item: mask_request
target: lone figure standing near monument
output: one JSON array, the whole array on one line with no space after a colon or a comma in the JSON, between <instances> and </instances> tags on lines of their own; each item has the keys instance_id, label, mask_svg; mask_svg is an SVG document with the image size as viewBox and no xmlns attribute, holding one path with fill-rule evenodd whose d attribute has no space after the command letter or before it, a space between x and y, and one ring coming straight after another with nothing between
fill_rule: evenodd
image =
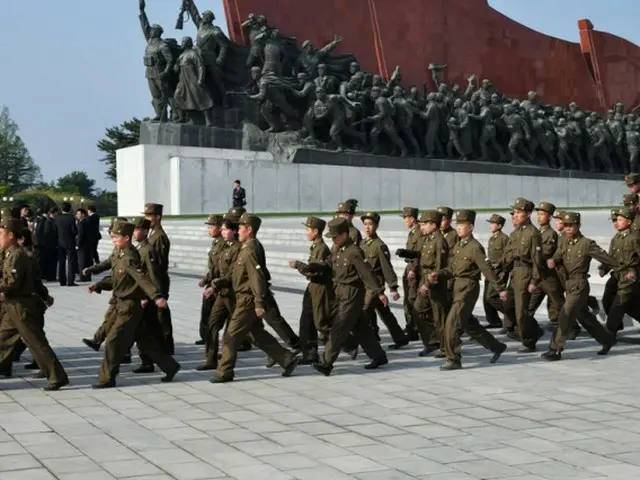
<instances>
[{"instance_id":1,"label":"lone figure standing near monument","mask_svg":"<svg viewBox=\"0 0 640 480\"><path fill-rule=\"evenodd\" d=\"M234 187L232 195L232 207L244 207L246 204L246 193L245 189L241 185L241 180L234 180Z\"/></svg>"}]
</instances>

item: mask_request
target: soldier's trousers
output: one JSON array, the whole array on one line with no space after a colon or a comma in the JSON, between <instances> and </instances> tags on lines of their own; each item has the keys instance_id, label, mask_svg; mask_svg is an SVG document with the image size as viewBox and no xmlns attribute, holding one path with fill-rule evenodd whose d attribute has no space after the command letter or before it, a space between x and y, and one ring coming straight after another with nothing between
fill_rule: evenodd
<instances>
[{"instance_id":1,"label":"soldier's trousers","mask_svg":"<svg viewBox=\"0 0 640 480\"><path fill-rule=\"evenodd\" d=\"M298 348L300 340L286 320L282 317L277 303L273 295L271 293L266 301L265 308L264 321L273 329L286 345L292 348Z\"/></svg>"},{"instance_id":2,"label":"soldier's trousers","mask_svg":"<svg viewBox=\"0 0 640 480\"><path fill-rule=\"evenodd\" d=\"M416 325L423 343L425 347L437 345L443 348L443 338L448 309L451 303L447 283L430 285L428 294L425 296L418 294L414 303L415 319Z\"/></svg>"},{"instance_id":3,"label":"soldier's trousers","mask_svg":"<svg viewBox=\"0 0 640 480\"><path fill-rule=\"evenodd\" d=\"M504 308L498 294L488 281L485 278L483 293L483 306L487 323L492 326L503 326L507 328L503 323L498 314L498 312L502 312Z\"/></svg>"},{"instance_id":4,"label":"soldier's trousers","mask_svg":"<svg viewBox=\"0 0 640 480\"><path fill-rule=\"evenodd\" d=\"M0 370L7 371L11 368L14 353L13 348L21 337L29 349L35 361L46 375L50 383L57 383L65 381L68 376L50 346L43 329L42 321L38 318L35 298L12 299L8 298L3 303L4 314L0 326Z\"/></svg>"},{"instance_id":5,"label":"soldier's trousers","mask_svg":"<svg viewBox=\"0 0 640 480\"><path fill-rule=\"evenodd\" d=\"M228 296L217 294L211 309L210 315L204 328L205 352L205 365L218 366L219 336L220 332L231 317L234 310L234 299Z\"/></svg>"},{"instance_id":6,"label":"soldier's trousers","mask_svg":"<svg viewBox=\"0 0 640 480\"><path fill-rule=\"evenodd\" d=\"M331 326L331 316L333 300L333 288L331 284L322 284L310 282L304 292L302 303L302 308L299 325L300 346L305 358L314 358L317 356L318 344L318 331L323 337L328 338Z\"/></svg>"},{"instance_id":7,"label":"soldier's trousers","mask_svg":"<svg viewBox=\"0 0 640 480\"><path fill-rule=\"evenodd\" d=\"M115 297L112 296L109 300L107 309L105 313L103 322L94 334L93 339L94 343L101 345L105 341L108 332L114 321L115 321L116 301Z\"/></svg>"},{"instance_id":8,"label":"soldier's trousers","mask_svg":"<svg viewBox=\"0 0 640 480\"><path fill-rule=\"evenodd\" d=\"M236 304L227 329L223 337L222 355L217 367L216 376L231 380L234 376L234 369L237 359L238 348L248 336L252 344L264 351L267 355L275 360L281 367L286 368L294 359L292 352L282 346L270 333L266 331L262 320L256 316L253 298L249 296L241 296L236 298Z\"/></svg>"},{"instance_id":9,"label":"soldier's trousers","mask_svg":"<svg viewBox=\"0 0 640 480\"><path fill-rule=\"evenodd\" d=\"M618 283L616 278L611 275L607 280L604 289L603 295L601 300L602 302L603 308L606 314L609 315L611 309L617 294L618 290Z\"/></svg>"},{"instance_id":10,"label":"soldier's trousers","mask_svg":"<svg viewBox=\"0 0 640 480\"><path fill-rule=\"evenodd\" d=\"M402 279L403 291L404 295L403 308L405 317L406 325L405 329L407 333L409 333L416 330L413 317L414 313L413 309L417 294L417 280L408 280L408 273L411 265L407 264Z\"/></svg>"},{"instance_id":11,"label":"soldier's trousers","mask_svg":"<svg viewBox=\"0 0 640 480\"><path fill-rule=\"evenodd\" d=\"M46 311L46 307L41 300L37 299L36 304L34 308L34 316L36 324L40 327L44 329L44 316ZM16 362L27 348L27 346L21 337L16 343L13 350L13 357Z\"/></svg>"},{"instance_id":12,"label":"soldier's trousers","mask_svg":"<svg viewBox=\"0 0 640 480\"><path fill-rule=\"evenodd\" d=\"M606 327L609 332L616 333L620 328L623 322L625 313L640 323L640 288L636 282L632 287L626 288L622 290L618 290L607 317L606 323Z\"/></svg>"},{"instance_id":13,"label":"soldier's trousers","mask_svg":"<svg viewBox=\"0 0 640 480\"><path fill-rule=\"evenodd\" d=\"M141 323L144 324L144 331L154 339L154 343L161 345L166 353L170 355L171 354L166 345L166 339L159 320L161 314L160 310L151 299L150 299L142 309L142 318ZM154 365L153 357L144 350L144 345L142 345L136 340L142 365Z\"/></svg>"},{"instance_id":14,"label":"soldier's trousers","mask_svg":"<svg viewBox=\"0 0 640 480\"><path fill-rule=\"evenodd\" d=\"M165 350L169 355L173 355L175 352L172 323L170 308L166 307L168 308L157 309L157 316L158 320L162 333ZM168 299L168 294L164 297Z\"/></svg>"},{"instance_id":15,"label":"soldier's trousers","mask_svg":"<svg viewBox=\"0 0 640 480\"><path fill-rule=\"evenodd\" d=\"M539 338L539 327L537 321L529 313L529 306L531 299L531 294L527 291L532 278L532 268L525 266L516 266L511 275L511 284L512 290L505 305L505 309L514 308L516 324L522 343L526 347L535 347L536 343Z\"/></svg>"},{"instance_id":16,"label":"soldier's trousers","mask_svg":"<svg viewBox=\"0 0 640 480\"><path fill-rule=\"evenodd\" d=\"M364 316L364 310L365 293L364 288L350 285L339 284L334 286L335 300L333 311L333 321L329 338L324 351L324 363L328 366L332 366L352 331L355 342L360 345L368 356L372 359L382 358L386 356L372 329Z\"/></svg>"},{"instance_id":17,"label":"soldier's trousers","mask_svg":"<svg viewBox=\"0 0 640 480\"><path fill-rule=\"evenodd\" d=\"M206 340L207 331L210 315L217 295L213 295L207 298L203 297L201 305L201 313L199 325L199 335L202 340Z\"/></svg>"},{"instance_id":18,"label":"soldier's trousers","mask_svg":"<svg viewBox=\"0 0 640 480\"><path fill-rule=\"evenodd\" d=\"M115 319L107 333L104 352L104 358L99 370L98 383L106 383L115 379L122 361L135 341L139 347L151 360L152 364L156 364L165 374L172 374L176 372L179 366L175 359L165 351L164 347L152 333L148 331L143 318L143 309L140 300L129 300L117 299L115 306Z\"/></svg>"},{"instance_id":19,"label":"soldier's trousers","mask_svg":"<svg viewBox=\"0 0 640 480\"><path fill-rule=\"evenodd\" d=\"M455 278L453 288L453 302L446 318L444 333L444 352L449 361L460 363L462 350L461 333L466 333L474 340L487 349L493 352L500 350L501 343L481 325L476 317L472 313L479 296L480 287L478 281L467 278Z\"/></svg>"},{"instance_id":20,"label":"soldier's trousers","mask_svg":"<svg viewBox=\"0 0 640 480\"><path fill-rule=\"evenodd\" d=\"M531 295L529 306L529 315L533 318L545 297L547 297L548 312L550 321L553 324L557 324L558 315L563 303L562 288L560 281L555 273L550 274L552 275L545 275L538 286L538 290Z\"/></svg>"},{"instance_id":21,"label":"soldier's trousers","mask_svg":"<svg viewBox=\"0 0 640 480\"><path fill-rule=\"evenodd\" d=\"M604 328L593 314L584 315L589 294L589 284L587 279L579 279L567 279L565 285L565 292L566 298L558 316L558 327L551 340L549 349L555 351L560 352L564 349L569 334L574 323L578 321L596 341L603 345L611 344L613 341L613 335Z\"/></svg>"},{"instance_id":22,"label":"soldier's trousers","mask_svg":"<svg viewBox=\"0 0 640 480\"><path fill-rule=\"evenodd\" d=\"M379 316L385 325L394 343L401 343L406 341L406 336L399 324L395 316L388 305L384 306L381 302L378 296L374 295L371 291L367 290L365 296L365 301L364 312L365 320L369 323L375 335L379 337L379 328L377 322L377 315Z\"/></svg>"}]
</instances>

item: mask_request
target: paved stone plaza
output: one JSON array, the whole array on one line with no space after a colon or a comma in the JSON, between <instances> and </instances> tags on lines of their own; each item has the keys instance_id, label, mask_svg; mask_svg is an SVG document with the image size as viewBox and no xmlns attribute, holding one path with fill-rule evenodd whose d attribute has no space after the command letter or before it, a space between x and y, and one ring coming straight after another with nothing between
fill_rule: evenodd
<instances>
[{"instance_id":1,"label":"paved stone plaza","mask_svg":"<svg viewBox=\"0 0 640 480\"><path fill-rule=\"evenodd\" d=\"M266 370L263 355L255 351L241 354L235 382L218 386L208 382L210 374L193 370L202 360L202 347L194 346L199 310L199 291L193 278L173 277L171 301L179 360L183 367L174 384L160 384L160 373L136 376L124 365L116 390L92 391L101 356L80 344L101 322L108 296L87 294L85 288L51 288L57 302L47 315L47 334L71 377L72 387L48 394L39 389L45 381L31 379L21 365L15 365L16 378L0 380L0 480L206 479L332 479L387 480L417 478L435 480L519 479L631 479L640 477L640 371L636 369L640 347L627 343L616 346L609 357L599 359L595 342L585 337L570 343L562 362L551 364L541 361L538 354L516 355L514 342L498 364L490 366L488 353L470 343L464 347L464 370L446 373L438 371L439 360L418 358L419 344L390 354L390 366L365 374L363 354L357 361L341 358L332 376L325 379L307 366L300 366L293 378L280 378L279 369ZM300 293L278 291L276 295L285 316L297 327ZM625 337L636 337L637 330L626 328Z\"/></svg>"}]
</instances>

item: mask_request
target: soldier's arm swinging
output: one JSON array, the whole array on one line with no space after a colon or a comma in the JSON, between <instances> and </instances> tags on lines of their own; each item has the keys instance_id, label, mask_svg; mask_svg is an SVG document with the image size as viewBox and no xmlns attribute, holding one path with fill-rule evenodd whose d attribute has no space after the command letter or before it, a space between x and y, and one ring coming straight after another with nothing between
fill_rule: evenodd
<instances>
[{"instance_id":1,"label":"soldier's arm swinging","mask_svg":"<svg viewBox=\"0 0 640 480\"><path fill-rule=\"evenodd\" d=\"M123 266L126 272L146 294L150 298L154 300L160 298L164 298L149 277L141 272L140 265L137 261L131 260L127 262L123 262Z\"/></svg>"},{"instance_id":2,"label":"soldier's arm swinging","mask_svg":"<svg viewBox=\"0 0 640 480\"><path fill-rule=\"evenodd\" d=\"M28 262L29 260L25 252L24 254L14 254L12 258L12 262L8 271L5 271L0 280L0 293L7 293L20 292L23 287L23 283L26 277L28 270Z\"/></svg>"},{"instance_id":3,"label":"soldier's arm swinging","mask_svg":"<svg viewBox=\"0 0 640 480\"><path fill-rule=\"evenodd\" d=\"M351 254L349 260L356 270L357 273L364 285L376 295L384 295L384 286L381 286L370 267L365 261L360 250L358 250Z\"/></svg>"},{"instance_id":4,"label":"soldier's arm swinging","mask_svg":"<svg viewBox=\"0 0 640 480\"><path fill-rule=\"evenodd\" d=\"M253 250L250 250L245 253L245 269L246 267L249 282L254 298L255 309L265 308L265 300L268 296L269 293L268 284L263 271L259 264L257 256Z\"/></svg>"},{"instance_id":5,"label":"soldier's arm swinging","mask_svg":"<svg viewBox=\"0 0 640 480\"><path fill-rule=\"evenodd\" d=\"M390 254L387 245L380 245L380 247L378 250L378 255L380 263L384 278L391 292L397 292L398 288L398 279L396 274L390 261Z\"/></svg>"}]
</instances>

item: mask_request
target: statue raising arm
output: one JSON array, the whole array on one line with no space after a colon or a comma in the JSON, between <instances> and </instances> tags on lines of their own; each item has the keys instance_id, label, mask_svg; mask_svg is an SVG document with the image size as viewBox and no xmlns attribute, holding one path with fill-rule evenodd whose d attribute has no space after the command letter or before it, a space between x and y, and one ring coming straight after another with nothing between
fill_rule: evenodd
<instances>
[{"instance_id":1,"label":"statue raising arm","mask_svg":"<svg viewBox=\"0 0 640 480\"><path fill-rule=\"evenodd\" d=\"M198 9L193 0L183 0L183 10L189 13L189 15L193 22L196 27L199 28L202 21L202 17Z\"/></svg>"},{"instance_id":2,"label":"statue raising arm","mask_svg":"<svg viewBox=\"0 0 640 480\"><path fill-rule=\"evenodd\" d=\"M337 35L334 35L334 40L330 42L330 43L319 49L318 50L319 53L324 54L328 54L332 52L343 40L343 38Z\"/></svg>"},{"instance_id":3,"label":"statue raising arm","mask_svg":"<svg viewBox=\"0 0 640 480\"><path fill-rule=\"evenodd\" d=\"M139 11L140 9L139 18L140 22L143 33L147 42L151 37L151 26L145 11L146 5L145 0L139 0Z\"/></svg>"}]
</instances>

